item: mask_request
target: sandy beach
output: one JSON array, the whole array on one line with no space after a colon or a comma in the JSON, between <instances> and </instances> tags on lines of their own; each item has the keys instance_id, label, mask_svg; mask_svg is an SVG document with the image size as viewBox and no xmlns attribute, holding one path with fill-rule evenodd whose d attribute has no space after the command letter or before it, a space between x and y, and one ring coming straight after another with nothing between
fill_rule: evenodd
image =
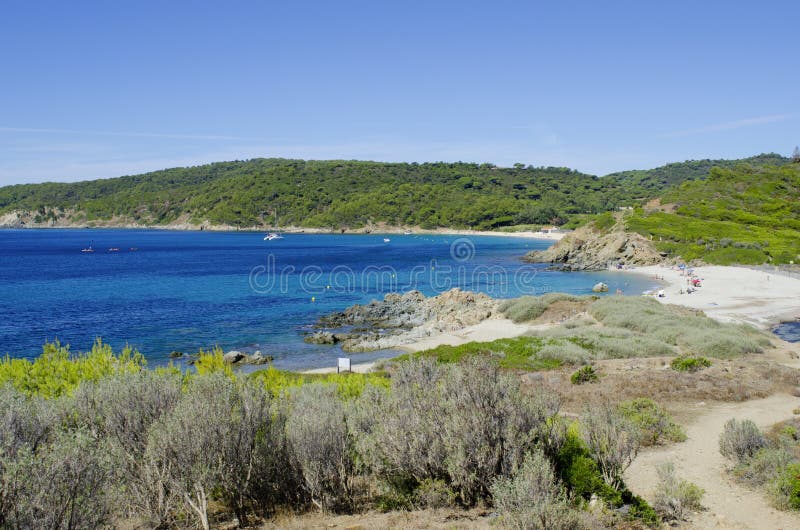
<instances>
[{"instance_id":1,"label":"sandy beach","mask_svg":"<svg viewBox=\"0 0 800 530\"><path fill-rule=\"evenodd\" d=\"M522 335L532 330L543 329L550 326L538 326L522 324L517 324L506 318L490 318L478 324L466 327L456 332L439 334L397 348L410 353L434 348L443 345L458 345L470 342L487 342L503 338L510 338ZM378 360L364 363L352 364L352 371L358 373L365 373L374 369L382 360ZM336 367L327 367L303 371L303 373L315 374L336 372Z\"/></svg>"},{"instance_id":2,"label":"sandy beach","mask_svg":"<svg viewBox=\"0 0 800 530\"><path fill-rule=\"evenodd\" d=\"M686 294L687 278L680 270L664 266L650 266L637 268L630 272L660 279L665 283L664 291L665 297L656 299L664 303L675 304L702 310L710 317L721 321L749 323L762 329L767 329L781 322L794 320L800 318L800 279L742 267L722 266L705 266L692 269L695 277L701 280L701 285L692 294Z\"/></svg>"},{"instance_id":3,"label":"sandy beach","mask_svg":"<svg viewBox=\"0 0 800 530\"><path fill-rule=\"evenodd\" d=\"M665 297L656 299L663 303L676 304L704 311L708 316L721 321L747 323L766 330L781 322L800 319L800 279L742 267L720 266L706 266L693 269L694 277L700 279L702 285L690 294L686 294L687 278L681 270L665 266L638 267L622 273L644 275L662 282ZM457 345L469 342L485 342L499 339L516 337L542 327L515 323L505 318L492 318L478 324L466 327L456 332L439 334L402 346L403 351L414 352L434 348L440 345ZM362 373L372 370L378 361L353 365L353 371ZM335 373L335 367L308 370L307 373Z\"/></svg>"}]
</instances>

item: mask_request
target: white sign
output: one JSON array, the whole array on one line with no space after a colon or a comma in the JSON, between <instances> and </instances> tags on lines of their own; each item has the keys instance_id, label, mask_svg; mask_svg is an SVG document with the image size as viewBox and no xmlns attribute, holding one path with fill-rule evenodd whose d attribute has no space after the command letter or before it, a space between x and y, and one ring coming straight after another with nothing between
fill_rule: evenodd
<instances>
[{"instance_id":1,"label":"white sign","mask_svg":"<svg viewBox=\"0 0 800 530\"><path fill-rule=\"evenodd\" d=\"M337 370L337 374L338 372L347 371L351 371L351 362L350 358L338 358Z\"/></svg>"}]
</instances>

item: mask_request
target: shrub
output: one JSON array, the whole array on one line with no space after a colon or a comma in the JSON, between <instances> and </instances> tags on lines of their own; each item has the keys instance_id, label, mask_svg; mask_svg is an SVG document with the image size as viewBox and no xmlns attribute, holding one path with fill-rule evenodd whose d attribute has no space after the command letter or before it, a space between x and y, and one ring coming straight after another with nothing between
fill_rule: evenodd
<instances>
[{"instance_id":1,"label":"shrub","mask_svg":"<svg viewBox=\"0 0 800 530\"><path fill-rule=\"evenodd\" d=\"M671 361L670 365L673 370L687 372L695 372L711 366L711 361L704 357L685 355L681 355Z\"/></svg>"},{"instance_id":2,"label":"shrub","mask_svg":"<svg viewBox=\"0 0 800 530\"><path fill-rule=\"evenodd\" d=\"M154 527L169 523L172 519L171 511L180 501L173 498L165 475L145 457L150 427L175 407L180 399L182 379L178 374L143 371L136 373L114 375L95 382L84 382L76 391L69 403L71 419L77 426L90 429L107 440L109 457L113 460L116 479L125 485L126 492L119 506L125 513L144 518Z\"/></svg>"},{"instance_id":3,"label":"shrub","mask_svg":"<svg viewBox=\"0 0 800 530\"><path fill-rule=\"evenodd\" d=\"M457 496L455 492L442 480L424 479L415 490L413 494L413 502L416 507L431 509L451 507L455 505Z\"/></svg>"},{"instance_id":4,"label":"shrub","mask_svg":"<svg viewBox=\"0 0 800 530\"><path fill-rule=\"evenodd\" d=\"M230 378L234 377L231 365L225 362L223 352L221 348L217 346L209 351L200 350L197 359L193 365L198 375L206 375L221 372Z\"/></svg>"},{"instance_id":5,"label":"shrub","mask_svg":"<svg viewBox=\"0 0 800 530\"><path fill-rule=\"evenodd\" d=\"M508 476L521 465L525 453L538 443L552 451L558 451L561 423L554 419L559 405L557 399L539 392L527 397L521 393L517 378L501 372L495 364L485 359L473 359L454 365L440 366L428 358L399 363L389 393L366 392L355 403L350 425L356 437L359 454L368 468L398 491L408 493L425 480L444 480L458 495L461 502L470 505L489 497L491 484L497 476Z\"/></svg>"},{"instance_id":6,"label":"shrub","mask_svg":"<svg viewBox=\"0 0 800 530\"><path fill-rule=\"evenodd\" d=\"M646 398L640 398L621 403L618 407L620 413L637 427L640 434L639 442L644 446L656 445L666 439L673 442L678 442L686 440L686 435L682 428L673 422L669 414L656 404L653 400Z\"/></svg>"},{"instance_id":7,"label":"shrub","mask_svg":"<svg viewBox=\"0 0 800 530\"><path fill-rule=\"evenodd\" d=\"M504 526L516 529L568 530L584 527L579 515L570 508L566 494L557 482L553 468L542 451L534 450L525 459L520 468L509 478L498 478L491 487L494 503L502 517L501 521Z\"/></svg>"},{"instance_id":8,"label":"shrub","mask_svg":"<svg viewBox=\"0 0 800 530\"><path fill-rule=\"evenodd\" d=\"M301 473L304 480L304 486L313 504L323 511L342 509L351 507L352 501L353 478L355 469L353 444L348 432L346 415L344 404L337 398L335 388L328 385L310 384L295 389L290 396L290 413L287 420L286 429L292 457Z\"/></svg>"},{"instance_id":9,"label":"shrub","mask_svg":"<svg viewBox=\"0 0 800 530\"><path fill-rule=\"evenodd\" d=\"M502 372L493 364L481 359L476 359L453 367L448 371L442 385L444 414L440 420L444 438L447 471L451 482L465 504L470 505L489 496L492 482L497 475L508 475L522 463L525 453L545 436L547 422L558 412L558 402L539 395L532 399L522 395L519 390L519 379Z\"/></svg>"},{"instance_id":10,"label":"shrub","mask_svg":"<svg viewBox=\"0 0 800 530\"><path fill-rule=\"evenodd\" d=\"M796 460L792 454L782 448L778 448L764 447L755 452L753 456L745 463L734 469L735 475L742 480L753 486L761 486L770 483L780 476L785 468Z\"/></svg>"},{"instance_id":11,"label":"shrub","mask_svg":"<svg viewBox=\"0 0 800 530\"><path fill-rule=\"evenodd\" d=\"M775 504L780 508L787 509L800 510L800 463L794 463L785 467L770 486L769 490Z\"/></svg>"},{"instance_id":12,"label":"shrub","mask_svg":"<svg viewBox=\"0 0 800 530\"><path fill-rule=\"evenodd\" d=\"M595 382L599 380L599 377L597 373L591 365L587 365L579 369L572 374L570 378L572 384L579 385L579 384Z\"/></svg>"},{"instance_id":13,"label":"shrub","mask_svg":"<svg viewBox=\"0 0 800 530\"><path fill-rule=\"evenodd\" d=\"M701 501L705 491L692 483L685 480L681 480L676 477L674 466L670 461L657 466L658 482L655 494L653 507L664 520L682 521L690 512L702 510Z\"/></svg>"},{"instance_id":14,"label":"shrub","mask_svg":"<svg viewBox=\"0 0 800 530\"><path fill-rule=\"evenodd\" d=\"M42 354L32 362L26 359L5 357L0 363L0 385L10 382L14 387L28 395L35 395L47 398L54 398L70 393L83 381L96 381L104 377L118 373L139 372L146 364L143 355L126 346L117 356L110 346L97 339L90 352L83 354L72 354L67 346L63 346L58 342L44 344Z\"/></svg>"},{"instance_id":15,"label":"shrub","mask_svg":"<svg viewBox=\"0 0 800 530\"><path fill-rule=\"evenodd\" d=\"M617 411L614 407L604 405L585 410L581 417L580 424L582 437L592 455L597 462L604 479L611 486L618 489L623 485L622 474L630 465L638 453L640 435L636 426Z\"/></svg>"},{"instance_id":16,"label":"shrub","mask_svg":"<svg viewBox=\"0 0 800 530\"><path fill-rule=\"evenodd\" d=\"M740 422L735 419L730 419L725 425L719 440L720 453L727 458L740 464L752 457L760 449L766 446L766 440L763 434L757 426L750 420L745 419Z\"/></svg>"},{"instance_id":17,"label":"shrub","mask_svg":"<svg viewBox=\"0 0 800 530\"><path fill-rule=\"evenodd\" d=\"M209 528L208 505L212 492L222 498L234 511L242 524L246 524L245 507L252 500L255 477L269 473L270 460L263 457L272 451L271 425L272 418L266 393L262 388L234 383L222 372L192 379L186 393L172 411L156 422L150 430L145 458L148 470L166 481L167 491L174 492L181 499L203 528ZM291 467L284 472L291 477Z\"/></svg>"},{"instance_id":18,"label":"shrub","mask_svg":"<svg viewBox=\"0 0 800 530\"><path fill-rule=\"evenodd\" d=\"M111 466L97 440L86 431L59 433L49 445L33 453L28 447L20 452L16 460L6 463L3 479L5 492L13 501L9 511L4 514L3 528L96 528L105 526L110 522L112 511L113 484L108 482Z\"/></svg>"}]
</instances>

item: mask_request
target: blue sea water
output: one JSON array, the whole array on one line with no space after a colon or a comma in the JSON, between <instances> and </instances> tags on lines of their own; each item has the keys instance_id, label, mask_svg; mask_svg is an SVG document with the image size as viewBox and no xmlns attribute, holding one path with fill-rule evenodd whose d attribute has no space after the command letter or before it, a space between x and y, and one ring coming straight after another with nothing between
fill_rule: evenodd
<instances>
[{"instance_id":1,"label":"blue sea water","mask_svg":"<svg viewBox=\"0 0 800 530\"><path fill-rule=\"evenodd\" d=\"M773 329L773 332L780 338L788 342L800 342L800 322L796 321L791 322L785 322L780 324Z\"/></svg>"},{"instance_id":2,"label":"blue sea water","mask_svg":"<svg viewBox=\"0 0 800 530\"><path fill-rule=\"evenodd\" d=\"M224 349L259 350L274 357L276 367L298 369L333 365L340 352L337 347L305 344L301 339L320 315L382 297L388 292L402 292L416 288L431 296L453 287L483 292L499 298L556 291L586 294L596 282L603 281L627 294L638 294L654 285L649 279L617 272L569 273L546 271L544 266L523 263L518 258L529 250L546 248L552 242L509 237L474 237L415 235L331 235L287 234L284 239L264 242L262 234L250 232L200 232L145 230L80 229L27 230L0 230L0 353L18 357L35 357L44 342L57 339L79 351L87 350L97 336L118 349L127 343L141 351L153 366L167 362L170 351L194 352L217 345ZM381 353L351 355L356 362L386 355ZM91 244L95 252L80 252Z\"/></svg>"}]
</instances>

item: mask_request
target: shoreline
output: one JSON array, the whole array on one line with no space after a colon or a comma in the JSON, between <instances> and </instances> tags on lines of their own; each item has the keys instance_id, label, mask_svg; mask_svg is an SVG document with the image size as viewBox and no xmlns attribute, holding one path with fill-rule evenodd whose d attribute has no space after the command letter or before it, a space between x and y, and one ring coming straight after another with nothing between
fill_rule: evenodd
<instances>
[{"instance_id":1,"label":"shoreline","mask_svg":"<svg viewBox=\"0 0 800 530\"><path fill-rule=\"evenodd\" d=\"M734 322L751 324L760 329L767 331L784 322L791 322L800 319L800 279L789 276L737 266L702 266L688 269L694 271L695 277L701 279L701 286L694 292L690 294L685 293L687 277L678 269L664 265L653 265L640 267L622 272L633 274L646 275L650 277L660 276L666 284L663 298L655 297L658 301L704 311L711 318L725 322ZM683 288L685 294L680 294Z\"/></svg>"},{"instance_id":2,"label":"shoreline","mask_svg":"<svg viewBox=\"0 0 800 530\"><path fill-rule=\"evenodd\" d=\"M264 227L248 227L242 228L224 225L192 225L186 224L158 226L154 225L139 225L131 224L94 226L71 224L69 225L39 226L20 226L0 225L0 230L128 230L194 232L233 232L260 233L273 231L284 234L299 235L406 235L410 236L423 235L485 236L496 237L512 237L553 241L557 241L563 238L568 232L562 232L550 233L526 230L517 232L445 228L427 229L419 229L389 226L372 229L363 228L338 230L310 227L286 227L282 228ZM412 234L404 234L408 230Z\"/></svg>"},{"instance_id":3,"label":"shoreline","mask_svg":"<svg viewBox=\"0 0 800 530\"><path fill-rule=\"evenodd\" d=\"M744 267L726 266L706 266L693 268L695 276L701 280L701 286L692 294L680 294L681 288L685 288L686 278L678 269L664 265L654 265L619 271L623 274L635 274L646 277L661 284L665 294L664 298L654 297L660 302L701 310L708 316L718 321L749 324L771 334L773 328L781 323L797 321L800 317L800 279ZM430 336L397 348L410 353L433 348L442 345L458 345L470 342L486 342L506 338L513 338L550 325L516 324L505 318L490 318L478 324L466 327L458 331ZM353 371L362 373L370 371L379 361L353 364ZM335 368L320 368L302 373L335 373Z\"/></svg>"}]
</instances>

